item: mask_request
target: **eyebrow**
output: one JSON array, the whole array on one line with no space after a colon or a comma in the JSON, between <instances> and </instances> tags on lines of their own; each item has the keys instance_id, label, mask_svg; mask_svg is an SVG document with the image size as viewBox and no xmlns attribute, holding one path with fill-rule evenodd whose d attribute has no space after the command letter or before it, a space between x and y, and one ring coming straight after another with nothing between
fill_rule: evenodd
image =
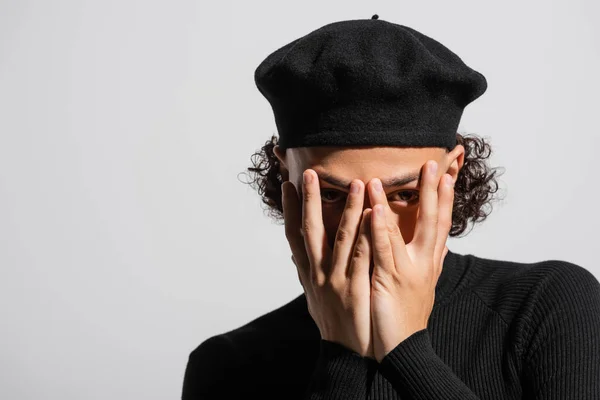
<instances>
[{"instance_id":1,"label":"eyebrow","mask_svg":"<svg viewBox=\"0 0 600 400\"><path fill-rule=\"evenodd\" d=\"M399 176L386 179L385 180L381 179L384 188L398 187L412 182L421 178L421 172L422 171L418 170ZM348 181L334 176L326 172L317 172L319 179L324 181L334 186L340 187L348 190L352 181Z\"/></svg>"}]
</instances>

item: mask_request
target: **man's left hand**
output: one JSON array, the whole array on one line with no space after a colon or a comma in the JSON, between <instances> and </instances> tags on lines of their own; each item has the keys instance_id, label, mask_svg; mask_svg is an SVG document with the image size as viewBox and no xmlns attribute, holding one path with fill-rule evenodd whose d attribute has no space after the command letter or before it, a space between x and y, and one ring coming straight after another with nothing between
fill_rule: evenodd
<instances>
[{"instance_id":1,"label":"man's left hand","mask_svg":"<svg viewBox=\"0 0 600 400\"><path fill-rule=\"evenodd\" d=\"M436 286L447 252L446 241L452 225L452 210L454 198L454 189L451 175L444 173L439 179L435 161L430 160L424 166L419 193L419 209L414 236L410 243L405 243L398 226L392 218L393 214L383 190L378 191L374 188L382 182L378 179L372 179L369 189L370 200L372 205L370 238L373 251L373 271L371 279L371 308L374 354L377 361L381 362L385 356L403 341L417 331L427 328L427 324L433 308ZM451 184L445 182L448 177Z\"/></svg>"}]
</instances>

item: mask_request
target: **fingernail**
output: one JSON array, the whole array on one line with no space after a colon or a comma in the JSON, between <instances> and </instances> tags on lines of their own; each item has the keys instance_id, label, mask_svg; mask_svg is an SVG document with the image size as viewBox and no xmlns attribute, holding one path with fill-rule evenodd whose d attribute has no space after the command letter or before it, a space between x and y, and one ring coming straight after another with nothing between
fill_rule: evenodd
<instances>
[{"instance_id":1,"label":"fingernail","mask_svg":"<svg viewBox=\"0 0 600 400\"><path fill-rule=\"evenodd\" d=\"M432 175L435 175L437 172L437 167L438 169L437 162L433 161L430 164L430 171Z\"/></svg>"},{"instance_id":2,"label":"fingernail","mask_svg":"<svg viewBox=\"0 0 600 400\"><path fill-rule=\"evenodd\" d=\"M312 174L310 172L306 171L303 174L304 184L308 184L311 183L312 179Z\"/></svg>"},{"instance_id":3,"label":"fingernail","mask_svg":"<svg viewBox=\"0 0 600 400\"><path fill-rule=\"evenodd\" d=\"M374 182L374 187L375 191L380 192L382 191L382 185L380 180L379 179L375 179Z\"/></svg>"},{"instance_id":4,"label":"fingernail","mask_svg":"<svg viewBox=\"0 0 600 400\"><path fill-rule=\"evenodd\" d=\"M383 206L381 205L377 205L373 208L375 208L376 215L379 216L383 216Z\"/></svg>"},{"instance_id":5,"label":"fingernail","mask_svg":"<svg viewBox=\"0 0 600 400\"><path fill-rule=\"evenodd\" d=\"M453 180L451 176L447 174L445 176L445 181L448 186L453 186Z\"/></svg>"}]
</instances>

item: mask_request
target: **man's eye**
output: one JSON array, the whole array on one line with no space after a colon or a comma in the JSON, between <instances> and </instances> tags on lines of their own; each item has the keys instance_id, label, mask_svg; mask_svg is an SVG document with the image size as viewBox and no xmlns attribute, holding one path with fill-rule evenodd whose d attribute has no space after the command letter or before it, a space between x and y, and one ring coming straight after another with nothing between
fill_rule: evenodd
<instances>
[{"instance_id":1,"label":"man's eye","mask_svg":"<svg viewBox=\"0 0 600 400\"><path fill-rule=\"evenodd\" d=\"M334 190L323 189L322 191L321 189L321 199L326 203L335 203L340 200L341 200L341 192ZM332 197L333 199L329 198L327 197ZM329 194L330 196L327 195ZM345 203L345 198L344 201Z\"/></svg>"},{"instance_id":2,"label":"man's eye","mask_svg":"<svg viewBox=\"0 0 600 400\"><path fill-rule=\"evenodd\" d=\"M405 190L404 191L400 191L395 193L394 195L398 195L399 196L401 201L405 201L409 203L416 203L419 199L419 192L417 191Z\"/></svg>"},{"instance_id":3,"label":"man's eye","mask_svg":"<svg viewBox=\"0 0 600 400\"><path fill-rule=\"evenodd\" d=\"M401 201L409 203L416 203L419 198L419 192L414 190L404 190L393 193L388 200L389 202L396 201ZM321 196L322 202L332 204L339 202L345 202L347 195L344 193L336 190L324 189L321 192Z\"/></svg>"}]
</instances>

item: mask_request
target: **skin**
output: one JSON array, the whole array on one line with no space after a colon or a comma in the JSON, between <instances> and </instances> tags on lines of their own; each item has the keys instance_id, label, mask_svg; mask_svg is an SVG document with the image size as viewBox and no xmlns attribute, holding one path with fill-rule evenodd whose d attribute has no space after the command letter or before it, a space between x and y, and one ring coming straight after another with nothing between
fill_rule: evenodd
<instances>
[{"instance_id":1,"label":"skin","mask_svg":"<svg viewBox=\"0 0 600 400\"><path fill-rule=\"evenodd\" d=\"M363 355L380 361L397 345L415 332L425 328L433 305L434 290L447 251L446 242L450 228L454 191L453 186L464 159L464 148L459 145L449 154L443 148L359 147L314 147L289 149L284 153L276 146L274 151L280 162L284 183L282 187L286 233L302 285L306 293L310 312L320 330L322 338L340 343ZM411 173L420 178L397 186L385 186L378 191L377 184L397 176ZM326 174L355 185L357 192L350 192L348 183L338 186L326 181Z\"/></svg>"},{"instance_id":2,"label":"skin","mask_svg":"<svg viewBox=\"0 0 600 400\"><path fill-rule=\"evenodd\" d=\"M458 145L448 154L443 148L377 147L366 146L356 147L309 147L289 148L284 153L275 145L274 152L280 163L283 180L292 182L300 196L302 195L302 174L307 169L312 169L318 174L325 172L346 181L354 179L361 180L366 186L374 177L382 180L414 172L418 174L427 160L434 160L441 166L438 170L438 178L445 173L450 174L455 183L464 161L464 146ZM418 180L396 187L384 188L392 212L391 221L399 227L403 237L407 243L411 241L414 233L419 208L418 203L413 202L417 197L420 186ZM323 193L323 220L329 245L333 248L335 236L345 205L345 198L349 191L349 187L341 188L320 180L320 186ZM364 209L371 208L369 198L365 192Z\"/></svg>"}]
</instances>

